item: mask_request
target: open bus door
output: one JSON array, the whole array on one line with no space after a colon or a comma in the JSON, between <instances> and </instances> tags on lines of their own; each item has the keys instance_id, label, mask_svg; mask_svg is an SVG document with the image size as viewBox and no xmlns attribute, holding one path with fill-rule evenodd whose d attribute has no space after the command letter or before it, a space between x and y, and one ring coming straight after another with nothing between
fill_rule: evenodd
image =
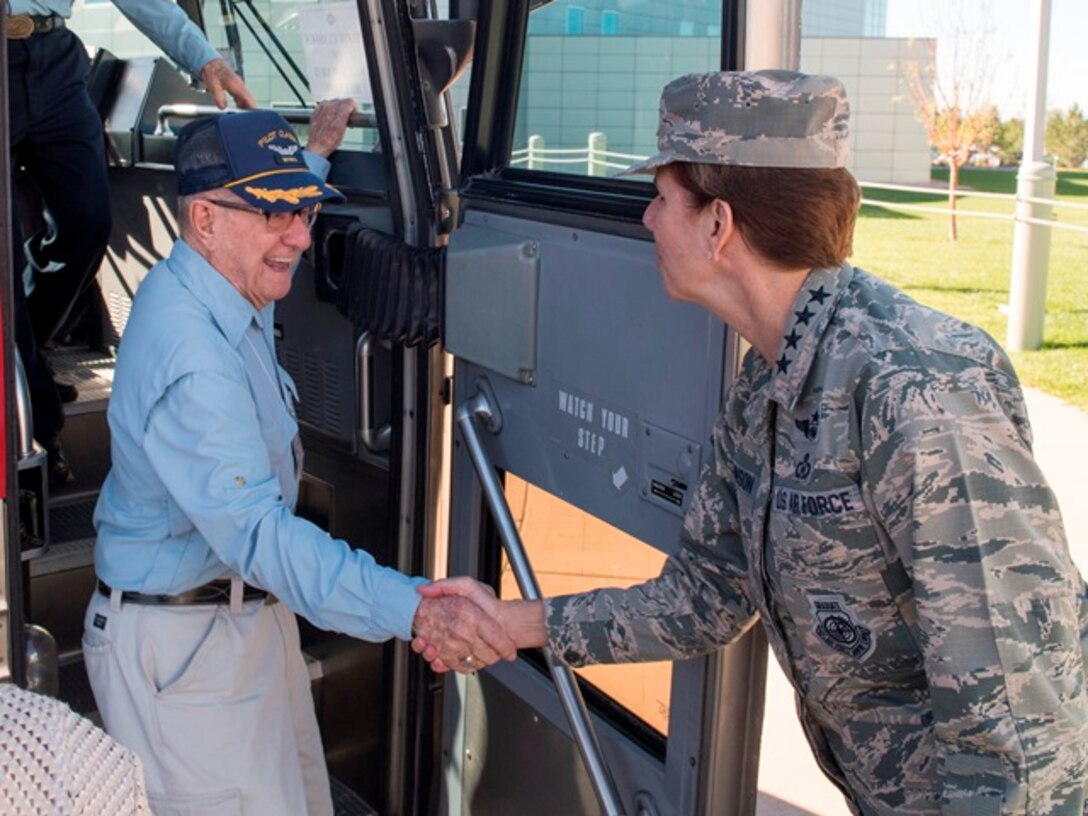
<instances>
[{"instance_id":1,"label":"open bus door","mask_svg":"<svg viewBox=\"0 0 1088 816\"><path fill-rule=\"evenodd\" d=\"M531 12L525 0L481 0L465 126L459 225L450 237L447 261L445 343L454 360L452 406L457 427L452 458L449 573L480 575L508 599L531 591L534 578L546 595L635 582L654 575L677 544L682 518L710 447L711 429L739 359L738 336L699 308L669 301L660 283L652 241L640 220L653 188L644 181L604 178L617 163L652 152L660 87L676 74L735 67L742 34L741 3L699 4L660 2L625 6L626 20L605 9L593 20L584 7L560 3ZM592 728L567 713L568 682L560 674L558 694L541 654L524 654L515 662L447 681L445 704L446 810L455 814L666 813L754 813L766 645L757 629L717 655L682 663L597 667L577 672ZM671 19L676 30L654 28Z\"/></svg>"}]
</instances>

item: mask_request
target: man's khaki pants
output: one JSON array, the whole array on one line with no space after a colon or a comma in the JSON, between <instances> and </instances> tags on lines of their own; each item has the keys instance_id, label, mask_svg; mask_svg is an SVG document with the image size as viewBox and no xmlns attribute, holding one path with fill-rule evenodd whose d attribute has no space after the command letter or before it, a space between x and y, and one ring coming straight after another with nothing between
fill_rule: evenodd
<instances>
[{"instance_id":1,"label":"man's khaki pants","mask_svg":"<svg viewBox=\"0 0 1088 816\"><path fill-rule=\"evenodd\" d=\"M83 651L94 695L108 733L139 756L145 768L149 800L155 816L330 816L333 812L328 779L309 683L293 614L282 604L257 600L229 605L156 606L122 602L116 590L111 598L96 592L86 612Z\"/></svg>"}]
</instances>

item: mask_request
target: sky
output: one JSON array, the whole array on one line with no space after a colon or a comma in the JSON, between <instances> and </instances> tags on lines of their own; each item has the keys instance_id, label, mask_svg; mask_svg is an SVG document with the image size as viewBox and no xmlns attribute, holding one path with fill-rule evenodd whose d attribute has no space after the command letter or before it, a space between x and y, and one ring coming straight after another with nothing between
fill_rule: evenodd
<instances>
[{"instance_id":1,"label":"sky","mask_svg":"<svg viewBox=\"0 0 1088 816\"><path fill-rule=\"evenodd\" d=\"M887 37L936 37L938 41L938 63L942 72L956 56L961 65L985 63L991 68L982 72L990 101L996 104L1002 117L1023 116L1028 106L1028 96L1037 45L1034 22L1038 0L887 0ZM1047 83L1047 109L1067 109L1076 102L1083 111L1088 111L1088 0L1051 0L1051 18ZM959 48L949 47L944 43L955 43Z\"/></svg>"}]
</instances>

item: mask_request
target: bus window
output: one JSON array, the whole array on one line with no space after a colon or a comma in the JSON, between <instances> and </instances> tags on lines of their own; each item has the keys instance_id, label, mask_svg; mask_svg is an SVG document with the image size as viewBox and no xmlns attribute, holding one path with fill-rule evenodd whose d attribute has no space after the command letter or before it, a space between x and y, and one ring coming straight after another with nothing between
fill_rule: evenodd
<instances>
[{"instance_id":1,"label":"bus window","mask_svg":"<svg viewBox=\"0 0 1088 816\"><path fill-rule=\"evenodd\" d=\"M693 3L682 0L558 0L533 12L529 17L526 53L519 93L511 167L595 176L609 176L655 152L660 88L680 74L718 70L721 65L722 4Z\"/></svg>"},{"instance_id":2,"label":"bus window","mask_svg":"<svg viewBox=\"0 0 1088 816\"><path fill-rule=\"evenodd\" d=\"M633 585L658 574L665 560L665 554L511 474L507 474L505 492L511 511L544 596L574 593L600 587ZM574 671L662 735L667 735L672 668L669 662L591 666ZM519 598L520 593L508 561L503 557L500 591L501 598Z\"/></svg>"}]
</instances>

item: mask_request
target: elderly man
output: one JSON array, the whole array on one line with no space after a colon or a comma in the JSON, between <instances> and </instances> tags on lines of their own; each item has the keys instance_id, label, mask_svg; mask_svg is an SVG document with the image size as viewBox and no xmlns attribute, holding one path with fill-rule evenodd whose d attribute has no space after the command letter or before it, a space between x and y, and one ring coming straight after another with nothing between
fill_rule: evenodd
<instances>
[{"instance_id":1,"label":"elderly man","mask_svg":"<svg viewBox=\"0 0 1088 816\"><path fill-rule=\"evenodd\" d=\"M511 640L466 599L421 599L416 590L421 581L386 568L293 513L302 465L292 378L275 362L272 306L289 292L294 267L311 242L310 228L323 201L343 198L308 167L295 132L277 113L247 112L198 120L179 134L176 163L180 236L169 257L152 268L139 292L120 348L109 414L113 461L96 510L98 587L85 616L84 654L94 693L108 731L145 762L149 800L158 813L331 814L332 808L322 749L292 609L320 627L375 641L428 632L454 662L469 653L483 663L515 656ZM310 134L322 153L338 145L352 102L318 108Z\"/></svg>"}]
</instances>

